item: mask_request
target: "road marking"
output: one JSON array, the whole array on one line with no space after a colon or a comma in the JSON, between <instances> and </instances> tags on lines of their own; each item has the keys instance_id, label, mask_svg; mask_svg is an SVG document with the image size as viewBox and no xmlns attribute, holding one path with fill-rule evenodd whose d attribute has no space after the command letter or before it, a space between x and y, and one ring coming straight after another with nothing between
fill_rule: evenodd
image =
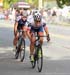
<instances>
[{"instance_id":1,"label":"road marking","mask_svg":"<svg viewBox=\"0 0 70 75\"><path fill-rule=\"evenodd\" d=\"M12 51L14 49L11 47L7 47L9 48L4 47L6 48L0 47L0 51Z\"/></svg>"},{"instance_id":2,"label":"road marking","mask_svg":"<svg viewBox=\"0 0 70 75\"><path fill-rule=\"evenodd\" d=\"M65 39L66 40L70 40L70 36L66 36L61 34L50 33L51 36L58 38Z\"/></svg>"}]
</instances>

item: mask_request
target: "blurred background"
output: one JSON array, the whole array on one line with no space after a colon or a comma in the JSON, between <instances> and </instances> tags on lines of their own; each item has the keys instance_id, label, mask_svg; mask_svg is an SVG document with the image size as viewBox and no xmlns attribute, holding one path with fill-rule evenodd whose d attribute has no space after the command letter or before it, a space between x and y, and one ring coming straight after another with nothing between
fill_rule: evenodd
<instances>
[{"instance_id":1,"label":"blurred background","mask_svg":"<svg viewBox=\"0 0 70 75\"><path fill-rule=\"evenodd\" d=\"M12 19L12 15L14 15L15 11L15 9L23 9L28 11L28 15L30 12L30 11L35 10L36 10L36 9L41 11L43 15L43 16L47 21L49 23L59 24L57 23L62 24L69 25L70 21L70 0L0 0L0 19L10 20L13 19L14 21L14 16Z\"/></svg>"}]
</instances>

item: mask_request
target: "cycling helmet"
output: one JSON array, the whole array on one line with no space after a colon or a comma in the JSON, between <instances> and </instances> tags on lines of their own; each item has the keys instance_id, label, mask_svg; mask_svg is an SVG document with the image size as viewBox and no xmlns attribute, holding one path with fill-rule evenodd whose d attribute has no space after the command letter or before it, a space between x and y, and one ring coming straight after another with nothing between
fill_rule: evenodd
<instances>
[{"instance_id":1,"label":"cycling helmet","mask_svg":"<svg viewBox=\"0 0 70 75\"><path fill-rule=\"evenodd\" d=\"M35 13L34 16L34 21L41 21L42 17L40 13Z\"/></svg>"},{"instance_id":2,"label":"cycling helmet","mask_svg":"<svg viewBox=\"0 0 70 75\"><path fill-rule=\"evenodd\" d=\"M33 9L32 14L34 17L35 13L38 13L40 11L38 10L34 10Z\"/></svg>"}]
</instances>

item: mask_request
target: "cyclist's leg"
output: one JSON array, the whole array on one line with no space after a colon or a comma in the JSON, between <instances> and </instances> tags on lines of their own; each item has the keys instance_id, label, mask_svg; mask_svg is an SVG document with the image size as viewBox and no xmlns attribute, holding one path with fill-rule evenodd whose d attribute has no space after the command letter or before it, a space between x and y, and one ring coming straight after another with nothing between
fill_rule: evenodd
<instances>
[{"instance_id":1,"label":"cyclist's leg","mask_svg":"<svg viewBox=\"0 0 70 75\"><path fill-rule=\"evenodd\" d=\"M34 61L34 56L33 58L34 54L34 42L35 38L33 37L31 38L30 47L30 53L31 61Z\"/></svg>"},{"instance_id":2,"label":"cyclist's leg","mask_svg":"<svg viewBox=\"0 0 70 75\"><path fill-rule=\"evenodd\" d=\"M41 26L38 31L39 36L43 36L44 35L43 28L42 26ZM42 46L43 42L43 37L40 37L40 43Z\"/></svg>"},{"instance_id":3,"label":"cyclist's leg","mask_svg":"<svg viewBox=\"0 0 70 75\"><path fill-rule=\"evenodd\" d=\"M34 50L35 38L34 33L35 31L32 27L31 30L31 34L30 32L31 37L30 42L30 51L31 61L34 61Z\"/></svg>"},{"instance_id":4,"label":"cyclist's leg","mask_svg":"<svg viewBox=\"0 0 70 75\"><path fill-rule=\"evenodd\" d=\"M34 33L31 33L31 36L32 36L30 41L30 55L33 55L34 51L34 49L35 37L33 36L32 35Z\"/></svg>"},{"instance_id":5,"label":"cyclist's leg","mask_svg":"<svg viewBox=\"0 0 70 75\"><path fill-rule=\"evenodd\" d=\"M19 32L18 31L14 37L13 44L15 47L16 47L19 35Z\"/></svg>"},{"instance_id":6,"label":"cyclist's leg","mask_svg":"<svg viewBox=\"0 0 70 75\"><path fill-rule=\"evenodd\" d=\"M43 43L43 37L40 37L40 41L39 39L41 46ZM39 32L39 36L43 36L43 32Z\"/></svg>"},{"instance_id":7,"label":"cyclist's leg","mask_svg":"<svg viewBox=\"0 0 70 75\"><path fill-rule=\"evenodd\" d=\"M33 36L34 32L34 27L30 26L32 27L29 29L28 28L27 35L30 41L30 55L33 55L34 49L34 47L35 37Z\"/></svg>"}]
</instances>

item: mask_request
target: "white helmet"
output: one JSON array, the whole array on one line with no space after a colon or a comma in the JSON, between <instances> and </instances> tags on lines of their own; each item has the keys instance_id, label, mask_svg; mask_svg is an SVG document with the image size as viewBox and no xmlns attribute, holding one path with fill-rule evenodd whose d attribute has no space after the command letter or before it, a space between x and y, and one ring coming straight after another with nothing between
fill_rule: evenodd
<instances>
[{"instance_id":1,"label":"white helmet","mask_svg":"<svg viewBox=\"0 0 70 75\"><path fill-rule=\"evenodd\" d=\"M34 16L34 21L41 21L42 17L43 16L39 13L35 13Z\"/></svg>"}]
</instances>

